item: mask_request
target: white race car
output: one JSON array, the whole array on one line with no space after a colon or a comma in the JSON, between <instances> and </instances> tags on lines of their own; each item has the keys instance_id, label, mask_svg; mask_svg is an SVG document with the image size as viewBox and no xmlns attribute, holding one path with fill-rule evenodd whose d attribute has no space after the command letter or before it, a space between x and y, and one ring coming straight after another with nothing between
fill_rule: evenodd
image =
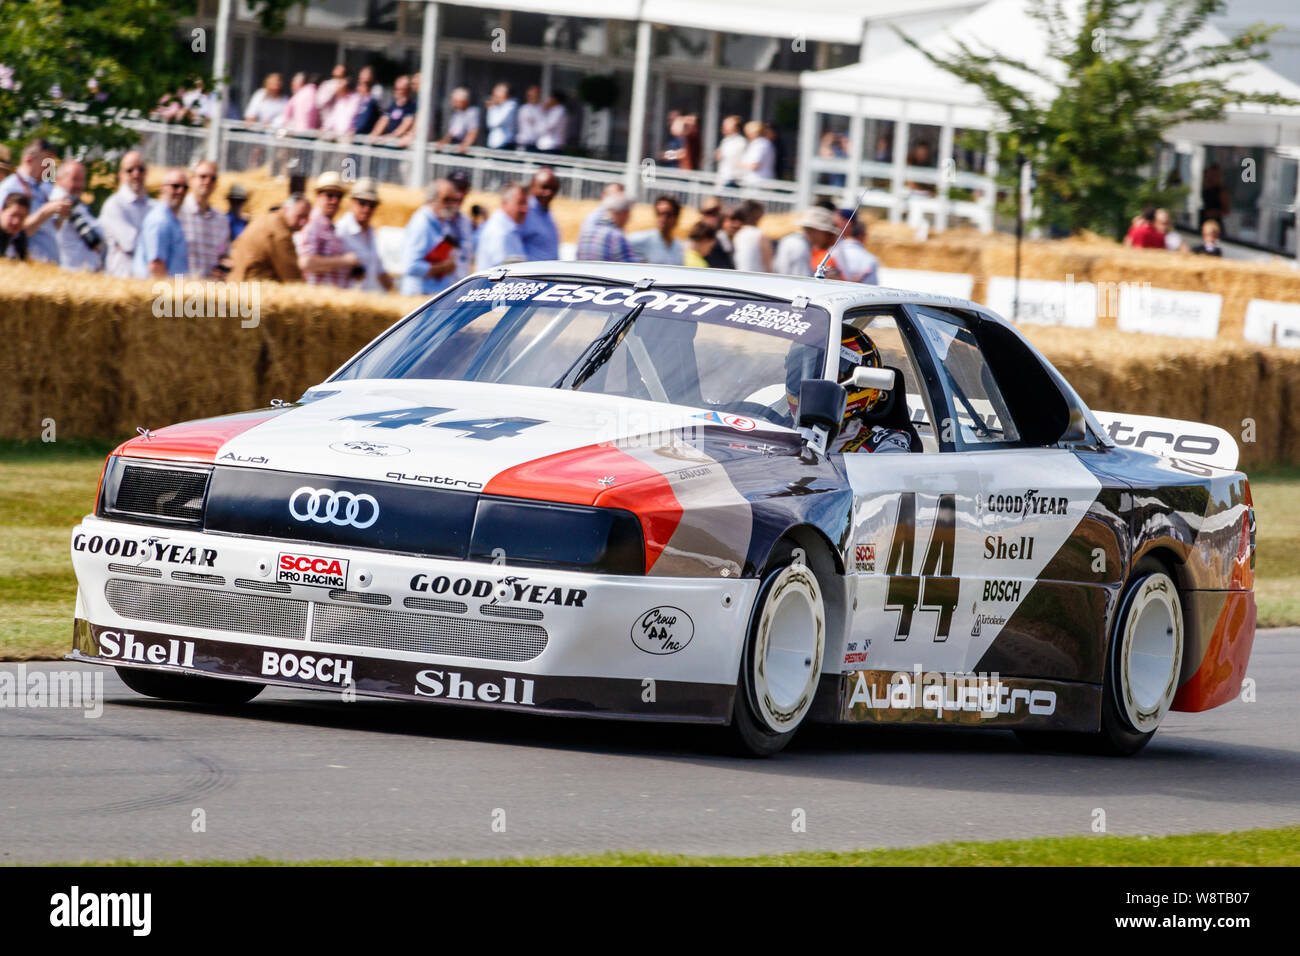
<instances>
[{"instance_id":1,"label":"white race car","mask_svg":"<svg viewBox=\"0 0 1300 956\"><path fill-rule=\"evenodd\" d=\"M121 444L106 462L96 510L74 529L70 549L79 584L72 659L112 665L137 692L177 700L243 703L267 684L467 706L615 718L731 724L741 745L757 754L779 751L805 720L943 724L1014 729L1029 739L1131 752L1145 744L1169 709L1205 710L1236 695L1254 636L1254 511L1231 437L1209 426L1091 413L1051 365L1006 322L971 302L838 282L658 266L533 263L471 276L407 316L294 403L162 428Z\"/></svg>"}]
</instances>

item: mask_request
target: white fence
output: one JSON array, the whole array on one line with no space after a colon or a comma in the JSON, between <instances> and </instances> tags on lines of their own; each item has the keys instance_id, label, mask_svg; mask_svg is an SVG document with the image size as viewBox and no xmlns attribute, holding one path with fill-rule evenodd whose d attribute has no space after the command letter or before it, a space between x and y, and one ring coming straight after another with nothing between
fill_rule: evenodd
<instances>
[{"instance_id":1,"label":"white fence","mask_svg":"<svg viewBox=\"0 0 1300 956\"><path fill-rule=\"evenodd\" d=\"M268 166L271 174L300 173L312 179L328 169L346 173L349 178L372 177L381 181L400 184L411 181L413 149L376 143L365 137L346 142L251 127L244 123L226 122L218 162L220 169L239 172ZM425 182L457 170L467 173L474 189L492 191L510 181L527 177L541 165L551 165L560 181L560 195L575 199L596 199L609 182L626 182L627 168L625 163L563 155L471 148L467 152L435 150L430 144ZM750 198L763 202L771 213L794 210L796 183L772 179L752 186L724 189L717 187L715 174L666 168L646 160L638 172L637 191L642 200L664 194L672 195L685 205L698 206L712 196L727 202ZM150 164L162 166L189 166L204 156L209 131L204 127L136 120L123 124L139 132L141 151Z\"/></svg>"}]
</instances>

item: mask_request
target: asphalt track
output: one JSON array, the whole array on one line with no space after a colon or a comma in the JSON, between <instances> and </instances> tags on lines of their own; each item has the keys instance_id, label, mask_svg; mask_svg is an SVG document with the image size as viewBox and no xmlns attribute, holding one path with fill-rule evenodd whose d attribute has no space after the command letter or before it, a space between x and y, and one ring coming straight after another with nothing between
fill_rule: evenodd
<instances>
[{"instance_id":1,"label":"asphalt track","mask_svg":"<svg viewBox=\"0 0 1300 956\"><path fill-rule=\"evenodd\" d=\"M1089 834L1096 809L1104 810L1109 834L1155 834L1277 826L1300 822L1300 628L1259 633L1250 668L1258 696L1203 714L1171 714L1149 747L1134 759L1031 754L1010 733L813 727L776 759L754 760L723 755L716 740L696 729L469 712L452 707L336 698L274 688L236 711L223 712L138 698L105 669L105 708L97 720L68 709L0 709L0 863L132 858L476 858L631 849L724 854L922 844L936 841ZM806 832L793 832L796 809L806 816ZM195 809L202 809L206 829L194 833Z\"/></svg>"}]
</instances>

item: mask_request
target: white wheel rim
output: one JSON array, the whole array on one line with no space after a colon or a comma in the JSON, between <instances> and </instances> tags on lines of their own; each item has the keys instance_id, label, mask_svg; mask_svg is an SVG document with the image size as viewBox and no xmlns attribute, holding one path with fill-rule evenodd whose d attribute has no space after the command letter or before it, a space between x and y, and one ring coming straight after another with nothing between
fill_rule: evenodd
<instances>
[{"instance_id":1,"label":"white wheel rim","mask_svg":"<svg viewBox=\"0 0 1300 956\"><path fill-rule=\"evenodd\" d=\"M1167 574L1157 573L1144 578L1133 593L1124 622L1120 661L1120 699L1127 719L1136 730L1143 733L1154 731L1168 710L1176 693L1182 658L1183 642L1183 621L1175 585Z\"/></svg>"},{"instance_id":2,"label":"white wheel rim","mask_svg":"<svg viewBox=\"0 0 1300 956\"><path fill-rule=\"evenodd\" d=\"M812 705L820 675L825 641L825 620L821 593L815 576L807 566L795 563L779 571L766 594L756 629L753 668L754 703L758 716L773 733L786 733L797 727Z\"/></svg>"}]
</instances>

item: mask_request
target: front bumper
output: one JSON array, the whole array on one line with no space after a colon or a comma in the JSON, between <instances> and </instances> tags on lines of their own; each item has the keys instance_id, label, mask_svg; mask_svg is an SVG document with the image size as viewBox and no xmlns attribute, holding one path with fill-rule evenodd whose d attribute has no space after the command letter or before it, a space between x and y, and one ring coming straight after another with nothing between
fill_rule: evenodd
<instances>
[{"instance_id":1,"label":"front bumper","mask_svg":"<svg viewBox=\"0 0 1300 956\"><path fill-rule=\"evenodd\" d=\"M724 722L729 721L743 642L759 582L751 579L660 579L521 568L144 526L88 517L72 533L72 558L78 581L73 659L339 692L529 711L672 721ZM324 559L325 573L282 571L283 555Z\"/></svg>"}]
</instances>

